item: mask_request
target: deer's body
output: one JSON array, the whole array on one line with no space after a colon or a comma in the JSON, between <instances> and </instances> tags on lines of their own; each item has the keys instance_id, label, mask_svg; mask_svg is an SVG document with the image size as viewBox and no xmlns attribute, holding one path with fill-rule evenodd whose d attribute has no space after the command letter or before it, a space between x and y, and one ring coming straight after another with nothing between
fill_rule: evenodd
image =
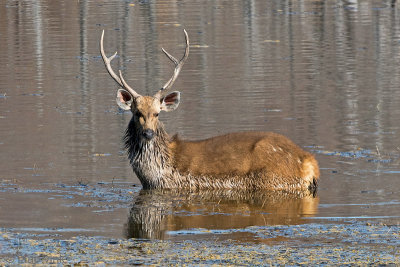
<instances>
[{"instance_id":1,"label":"deer's body","mask_svg":"<svg viewBox=\"0 0 400 267\"><path fill-rule=\"evenodd\" d=\"M148 141L141 136L140 130L136 129L136 125L133 118L127 129L125 137L125 143L129 158L134 171L140 180L144 188L168 188L217 189L225 188L250 190L257 189L280 190L290 191L297 190L303 190L315 187L319 176L318 164L312 155L300 148L284 136L269 132L246 132L232 133L203 140L195 141L188 141L182 140L176 136L169 138L160 121L155 133L155 137Z\"/></svg>"},{"instance_id":2,"label":"deer's body","mask_svg":"<svg viewBox=\"0 0 400 267\"><path fill-rule=\"evenodd\" d=\"M313 156L296 145L289 139L279 134L268 132L248 132L232 133L198 141L188 141L182 140L176 136L171 139L164 129L163 125L158 119L159 111L172 111L178 107L180 99L180 92L167 93L177 77L189 51L189 40L185 30L186 48L184 57L179 61L163 50L176 66L174 74L158 93L153 96L143 96L138 94L126 84L120 71L119 78L113 71L110 64L115 55L109 58L104 55L103 42L104 31L101 40L101 52L108 71L117 83L125 89L118 89L117 102L121 108L132 111L133 115L125 134L125 144L132 167L142 184L144 188L154 188L231 189L243 189L247 190L260 189L292 191L297 190L304 190L316 187L319 176L318 164Z\"/></svg>"}]
</instances>

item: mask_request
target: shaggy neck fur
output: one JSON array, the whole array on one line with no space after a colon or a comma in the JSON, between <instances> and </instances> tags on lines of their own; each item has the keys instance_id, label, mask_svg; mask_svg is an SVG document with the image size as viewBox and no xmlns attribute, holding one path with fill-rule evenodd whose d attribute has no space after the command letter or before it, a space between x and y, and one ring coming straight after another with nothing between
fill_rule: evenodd
<instances>
[{"instance_id":1,"label":"shaggy neck fur","mask_svg":"<svg viewBox=\"0 0 400 267\"><path fill-rule=\"evenodd\" d=\"M155 136L150 140L146 140L143 136L141 130L136 127L135 123L132 118L129 124L124 137L125 145L132 168L142 183L144 189L174 187L170 184L173 183L171 178L173 171L170 162L171 162L169 150L168 146L169 142L169 137L164 128L163 124L160 122L155 132Z\"/></svg>"}]
</instances>

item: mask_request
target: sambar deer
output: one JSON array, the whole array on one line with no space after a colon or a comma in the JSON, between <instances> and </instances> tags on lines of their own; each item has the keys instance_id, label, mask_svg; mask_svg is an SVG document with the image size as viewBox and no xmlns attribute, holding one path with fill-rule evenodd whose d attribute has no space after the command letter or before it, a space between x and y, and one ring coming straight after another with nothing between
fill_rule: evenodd
<instances>
[{"instance_id":1,"label":"sambar deer","mask_svg":"<svg viewBox=\"0 0 400 267\"><path fill-rule=\"evenodd\" d=\"M101 54L108 72L111 76L122 88L117 91L117 103L123 110L130 110L133 114L128 126L124 137L125 145L132 168L141 182L144 189L161 188L218 189L239 189L252 190L259 189L293 191L315 189L319 178L319 169L318 164L313 155L305 151L284 136L269 132L245 132L231 133L198 141L190 141L182 140L176 135L172 138L168 135L158 117L161 111L174 111L180 103L180 91L169 92L178 76L185 61L189 54L189 37L184 29L186 44L185 52L182 58L178 60L162 48L165 54L175 65L174 74L155 95L151 96L140 95L127 84L120 70L118 76L113 70L110 64L118 52L108 58L105 54L103 45L104 29L100 41Z\"/></svg>"}]
</instances>

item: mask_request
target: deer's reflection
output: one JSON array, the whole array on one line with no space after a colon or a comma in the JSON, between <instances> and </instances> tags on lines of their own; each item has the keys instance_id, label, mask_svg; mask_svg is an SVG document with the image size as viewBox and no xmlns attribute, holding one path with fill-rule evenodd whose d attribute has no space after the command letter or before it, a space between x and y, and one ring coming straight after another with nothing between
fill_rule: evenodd
<instances>
[{"instance_id":1,"label":"deer's reflection","mask_svg":"<svg viewBox=\"0 0 400 267\"><path fill-rule=\"evenodd\" d=\"M317 213L319 199L311 192L285 193L281 192L256 191L250 192L220 190L222 191L209 191L185 192L166 190L142 190L135 199L129 214L126 229L126 238L167 239L167 232L199 228L212 229L236 229L251 226L294 224L300 224L304 222L304 217L312 216Z\"/></svg>"}]
</instances>

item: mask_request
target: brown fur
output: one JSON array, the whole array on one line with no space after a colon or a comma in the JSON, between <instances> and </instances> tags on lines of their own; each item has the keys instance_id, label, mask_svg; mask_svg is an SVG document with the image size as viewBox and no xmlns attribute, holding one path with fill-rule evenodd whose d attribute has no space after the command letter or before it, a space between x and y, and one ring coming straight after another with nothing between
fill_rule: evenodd
<instances>
[{"instance_id":1,"label":"brown fur","mask_svg":"<svg viewBox=\"0 0 400 267\"><path fill-rule=\"evenodd\" d=\"M252 177L255 173L264 184L255 187L267 189L289 189L291 183L294 185L299 184L302 189L315 185L319 177L319 171L318 164L313 155L303 150L292 142L292 141L281 135L269 132L238 132L215 137L200 141L184 141L175 136L169 145L171 153L174 167L182 174L186 175L190 174L194 176L208 176L211 180L223 179L227 177Z\"/></svg>"}]
</instances>

